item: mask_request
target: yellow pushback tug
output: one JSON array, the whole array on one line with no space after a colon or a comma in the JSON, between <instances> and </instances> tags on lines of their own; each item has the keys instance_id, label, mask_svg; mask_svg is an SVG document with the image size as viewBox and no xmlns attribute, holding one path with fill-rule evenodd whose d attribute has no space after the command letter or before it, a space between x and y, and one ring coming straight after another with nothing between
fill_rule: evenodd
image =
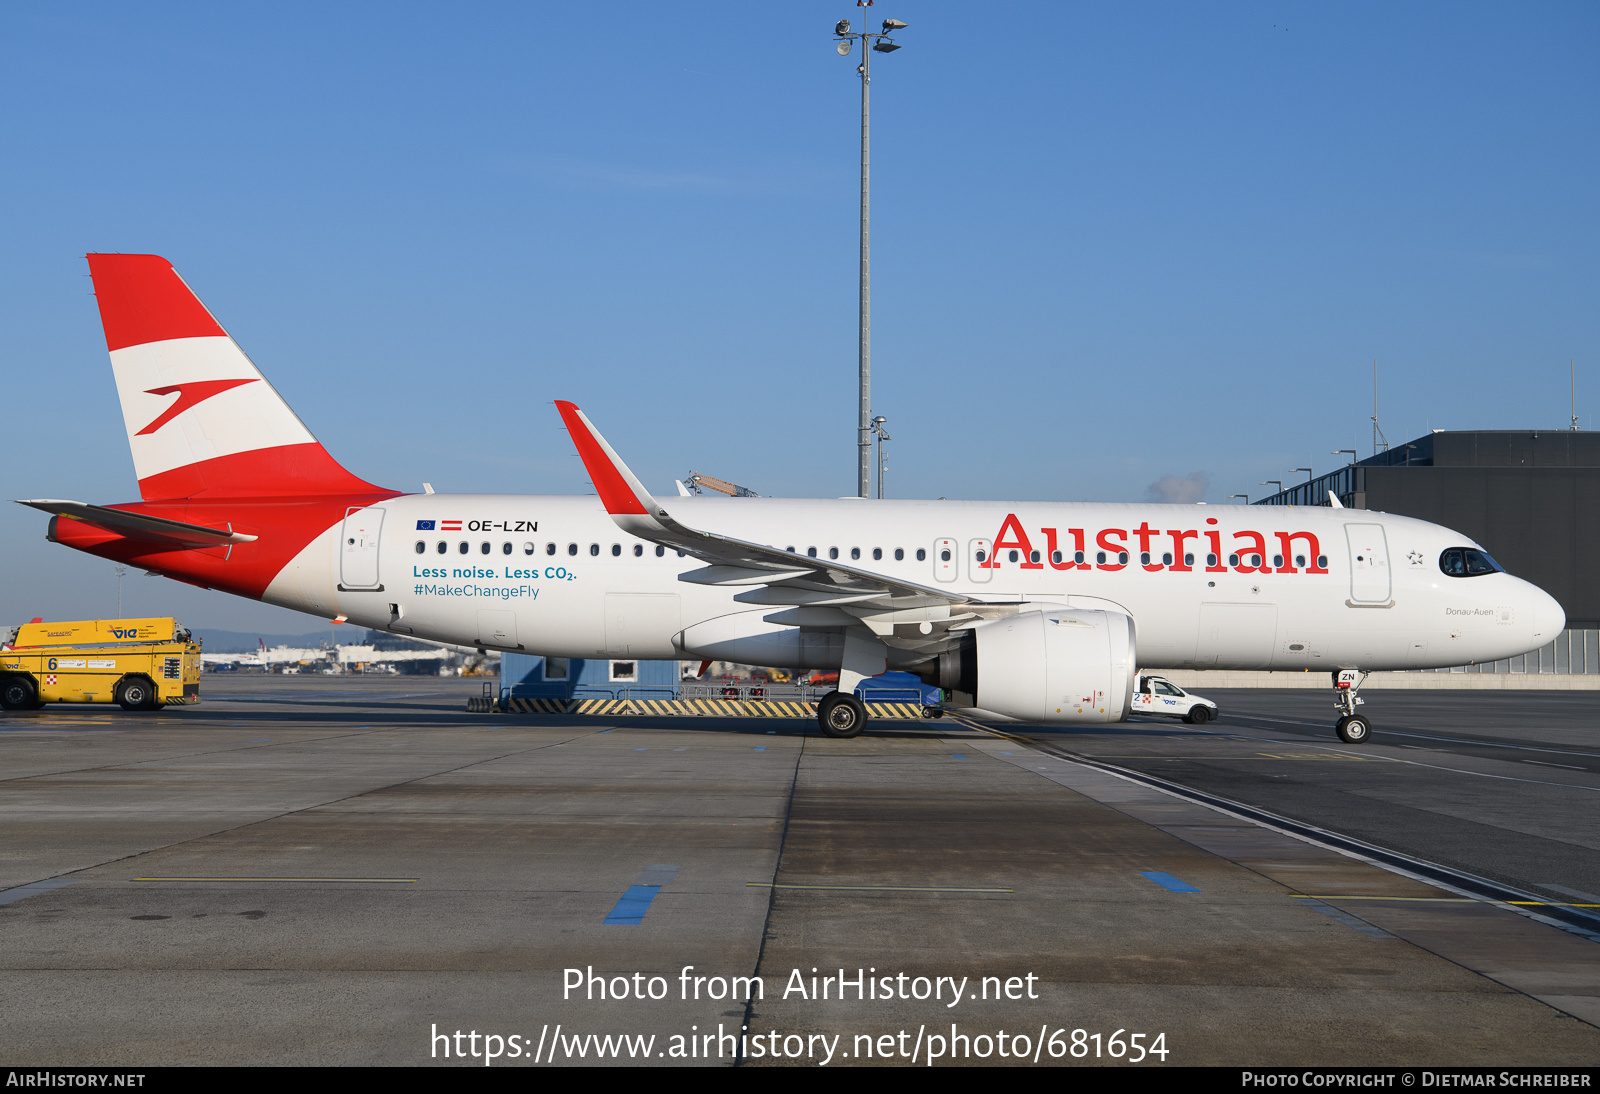
<instances>
[{"instance_id":1,"label":"yellow pushback tug","mask_svg":"<svg viewBox=\"0 0 1600 1094\"><path fill-rule=\"evenodd\" d=\"M201 666L201 644L171 618L51 622L34 621L11 629L0 645L0 706L7 710L33 710L52 702L96 703L116 702L127 710L154 710L164 705L198 703Z\"/></svg>"}]
</instances>

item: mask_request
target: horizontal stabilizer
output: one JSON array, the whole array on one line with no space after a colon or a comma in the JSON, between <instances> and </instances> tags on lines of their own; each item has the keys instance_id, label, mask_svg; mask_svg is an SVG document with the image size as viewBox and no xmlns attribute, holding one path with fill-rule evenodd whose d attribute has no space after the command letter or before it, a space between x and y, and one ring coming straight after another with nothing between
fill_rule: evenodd
<instances>
[{"instance_id":1,"label":"horizontal stabilizer","mask_svg":"<svg viewBox=\"0 0 1600 1094\"><path fill-rule=\"evenodd\" d=\"M34 499L17 502L59 516L65 516L122 535L137 539L167 541L187 547L202 547L253 542L257 540L256 536L187 523L68 500Z\"/></svg>"}]
</instances>

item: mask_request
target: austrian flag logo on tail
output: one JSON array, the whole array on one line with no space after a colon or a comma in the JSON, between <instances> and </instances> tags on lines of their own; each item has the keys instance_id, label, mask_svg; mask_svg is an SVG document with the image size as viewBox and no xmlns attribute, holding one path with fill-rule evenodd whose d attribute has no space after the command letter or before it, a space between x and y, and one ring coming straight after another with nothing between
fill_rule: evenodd
<instances>
[{"instance_id":1,"label":"austrian flag logo on tail","mask_svg":"<svg viewBox=\"0 0 1600 1094\"><path fill-rule=\"evenodd\" d=\"M178 397L165 411L135 435L142 436L154 433L178 415L204 401L223 392L256 381L256 377L218 380L190 381L186 383L149 389L145 394L161 396L177 393Z\"/></svg>"},{"instance_id":2,"label":"austrian flag logo on tail","mask_svg":"<svg viewBox=\"0 0 1600 1094\"><path fill-rule=\"evenodd\" d=\"M462 528L462 521L458 520L446 520L441 522L440 527L440 531L460 531Z\"/></svg>"}]
</instances>

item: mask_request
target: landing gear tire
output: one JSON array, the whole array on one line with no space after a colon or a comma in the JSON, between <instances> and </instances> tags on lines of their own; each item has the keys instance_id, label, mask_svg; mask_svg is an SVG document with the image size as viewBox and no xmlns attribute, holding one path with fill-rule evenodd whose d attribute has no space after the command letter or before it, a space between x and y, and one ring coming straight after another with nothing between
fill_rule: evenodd
<instances>
[{"instance_id":1,"label":"landing gear tire","mask_svg":"<svg viewBox=\"0 0 1600 1094\"><path fill-rule=\"evenodd\" d=\"M114 695L114 700L126 711L144 711L156 709L156 692L154 686L148 681L138 677L129 677L120 682Z\"/></svg>"},{"instance_id":2,"label":"landing gear tire","mask_svg":"<svg viewBox=\"0 0 1600 1094\"><path fill-rule=\"evenodd\" d=\"M1370 738L1372 730L1370 722L1363 716L1358 715L1340 717L1337 721L1335 727L1339 739L1345 743L1356 744L1366 743Z\"/></svg>"},{"instance_id":3,"label":"landing gear tire","mask_svg":"<svg viewBox=\"0 0 1600 1094\"><path fill-rule=\"evenodd\" d=\"M38 703L36 690L32 681L25 676L13 676L0 679L0 707L9 710L26 710L35 709L43 704Z\"/></svg>"},{"instance_id":4,"label":"landing gear tire","mask_svg":"<svg viewBox=\"0 0 1600 1094\"><path fill-rule=\"evenodd\" d=\"M1185 716L1184 720L1188 723L1194 725L1204 725L1210 720L1211 716L1210 708L1203 706L1197 705Z\"/></svg>"},{"instance_id":5,"label":"landing gear tire","mask_svg":"<svg viewBox=\"0 0 1600 1094\"><path fill-rule=\"evenodd\" d=\"M865 728L867 717L865 705L853 695L836 691L828 694L819 704L818 713L819 724L824 735L831 738L846 739L857 737Z\"/></svg>"}]
</instances>

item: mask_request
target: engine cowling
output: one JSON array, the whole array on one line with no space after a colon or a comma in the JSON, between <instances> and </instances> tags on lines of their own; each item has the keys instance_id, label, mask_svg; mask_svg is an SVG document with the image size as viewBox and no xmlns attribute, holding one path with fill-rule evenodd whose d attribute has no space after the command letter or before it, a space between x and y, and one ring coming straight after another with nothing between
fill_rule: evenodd
<instances>
[{"instance_id":1,"label":"engine cowling","mask_svg":"<svg viewBox=\"0 0 1600 1094\"><path fill-rule=\"evenodd\" d=\"M1023 721L1092 723L1121 722L1129 715L1136 672L1136 630L1132 619L1124 613L1094 610L1060 609L1025 613L981 625L973 630L974 643L955 656L948 656L940 674L960 679L944 685L972 691L976 707Z\"/></svg>"}]
</instances>

